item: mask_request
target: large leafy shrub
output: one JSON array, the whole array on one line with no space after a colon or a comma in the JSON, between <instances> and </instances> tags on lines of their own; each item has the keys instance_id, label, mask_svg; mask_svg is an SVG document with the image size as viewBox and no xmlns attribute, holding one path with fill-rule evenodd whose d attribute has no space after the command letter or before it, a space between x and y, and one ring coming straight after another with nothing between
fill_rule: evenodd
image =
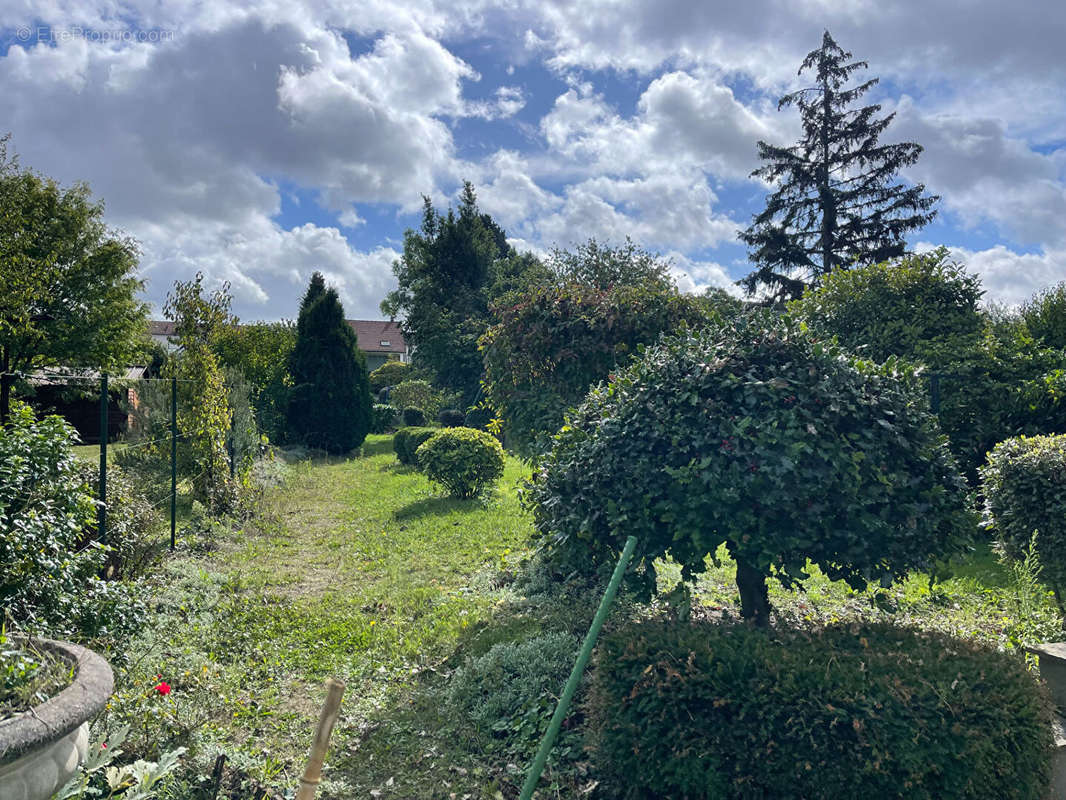
<instances>
[{"instance_id":1,"label":"large leafy shrub","mask_svg":"<svg viewBox=\"0 0 1066 800\"><path fill-rule=\"evenodd\" d=\"M371 425L371 398L365 358L357 346L356 334L344 317L344 312L335 287L326 288L323 276L316 272L302 301L298 318L296 343L290 357L289 370L293 384L288 407L288 431L295 439L311 447L320 448L332 453L345 453L363 443Z\"/></svg>"},{"instance_id":2,"label":"large leafy shrub","mask_svg":"<svg viewBox=\"0 0 1066 800\"><path fill-rule=\"evenodd\" d=\"M164 540L164 535L159 524L160 512L169 508L169 492L155 496L154 504L144 492L139 477L115 464L109 464L107 472L107 539L105 576L109 578L132 578L141 575L153 561ZM94 497L98 491L99 464L91 462L79 462L77 472L86 492ZM100 539L96 524L87 528L85 541L89 538L98 543Z\"/></svg>"},{"instance_id":3,"label":"large leafy shrub","mask_svg":"<svg viewBox=\"0 0 1066 800\"><path fill-rule=\"evenodd\" d=\"M466 661L452 676L444 695L444 709L455 721L458 729L478 740L486 749L503 751L525 758L531 757L553 711L560 691L573 665L579 646L577 638L567 633L545 633L520 642L495 643L484 655ZM576 741L562 743L579 752Z\"/></svg>"},{"instance_id":4,"label":"large leafy shrub","mask_svg":"<svg viewBox=\"0 0 1066 800\"><path fill-rule=\"evenodd\" d=\"M445 399L444 395L426 380L416 379L411 379L389 388L389 403L399 408L413 407L422 411L428 419L435 418L440 409L444 407Z\"/></svg>"},{"instance_id":5,"label":"large leafy shrub","mask_svg":"<svg viewBox=\"0 0 1066 800\"><path fill-rule=\"evenodd\" d=\"M1061 350L1066 349L1066 280L1040 291L1022 305L1021 315L1033 337L1046 346Z\"/></svg>"},{"instance_id":6,"label":"large leafy shrub","mask_svg":"<svg viewBox=\"0 0 1066 800\"><path fill-rule=\"evenodd\" d=\"M765 579L771 575L787 586L803 581L808 558L831 577L861 588L871 581L891 582L914 569L928 569L938 557L964 551L975 522L967 506L967 489L912 375L892 361L881 366L851 359L833 344L814 339L798 325L765 312L698 334L686 333L646 351L643 358L594 390L553 439L553 447L534 474L526 495L533 509L536 527L555 558L579 571L610 570L629 534L639 538L644 594L655 586L654 560L671 552L688 579L706 568L706 557L724 543L737 562L737 578L744 614L765 622L768 614Z\"/></svg>"},{"instance_id":7,"label":"large leafy shrub","mask_svg":"<svg viewBox=\"0 0 1066 800\"><path fill-rule=\"evenodd\" d=\"M909 800L1038 800L1047 796L1052 746L1049 701L1021 658L966 640L889 626L843 626L820 630L760 630L744 625L653 623L636 624L605 637L598 650L589 706L594 765L617 797L725 800L729 798L774 798L780 800L905 797Z\"/></svg>"},{"instance_id":8,"label":"large leafy shrub","mask_svg":"<svg viewBox=\"0 0 1066 800\"><path fill-rule=\"evenodd\" d=\"M81 478L71 447L76 433L62 418L51 416L38 420L26 406L14 406L9 426L0 429L0 565L0 600L4 615L20 628L61 637L120 635L128 633L136 622L140 609L126 586L117 582L105 582L100 577L108 561L108 552L86 533L96 524L96 506L90 489Z\"/></svg>"},{"instance_id":9,"label":"large leafy shrub","mask_svg":"<svg viewBox=\"0 0 1066 800\"><path fill-rule=\"evenodd\" d=\"M581 401L591 385L606 378L615 367L629 361L642 345L654 343L663 333L673 333L685 325L699 326L716 317L709 300L683 294L661 276L647 284L599 286L575 282L558 286L536 287L522 295L512 296L494 308L496 323L481 340L485 366L485 397L502 418L508 445L527 455L536 452L544 438L561 427L565 410Z\"/></svg>"},{"instance_id":10,"label":"large leafy shrub","mask_svg":"<svg viewBox=\"0 0 1066 800\"><path fill-rule=\"evenodd\" d=\"M1047 378L1066 366L1064 354L1034 339L1025 324L1007 324L977 307L983 293L979 279L951 260L944 249L899 260L831 272L820 287L789 306L791 311L821 335L835 336L847 350L880 362L896 355L924 368L931 397L933 376L939 374L936 394L939 421L965 474L973 479L988 450L997 442L1019 433L1054 432L1054 420L1061 419L1066 408L1048 388Z\"/></svg>"},{"instance_id":11,"label":"large leafy shrub","mask_svg":"<svg viewBox=\"0 0 1066 800\"><path fill-rule=\"evenodd\" d=\"M414 407L404 407L402 414L404 426L419 427L425 426L426 422L426 417L424 413L420 408Z\"/></svg>"},{"instance_id":12,"label":"large leafy shrub","mask_svg":"<svg viewBox=\"0 0 1066 800\"><path fill-rule=\"evenodd\" d=\"M438 420L443 427L460 427L464 426L466 415L461 411L457 409L442 409L438 415Z\"/></svg>"},{"instance_id":13,"label":"large leafy shrub","mask_svg":"<svg viewBox=\"0 0 1066 800\"><path fill-rule=\"evenodd\" d=\"M286 434L285 416L289 389L288 361L296 340L296 327L291 321L279 321L226 326L219 334L214 345L223 365L239 371L249 383L249 399L253 409L258 428L274 442L284 441Z\"/></svg>"},{"instance_id":14,"label":"large leafy shrub","mask_svg":"<svg viewBox=\"0 0 1066 800\"><path fill-rule=\"evenodd\" d=\"M409 466L417 466L416 452L421 445L438 431L438 429L421 427L404 427L397 431L393 438L394 450L400 463Z\"/></svg>"},{"instance_id":15,"label":"large leafy shrub","mask_svg":"<svg viewBox=\"0 0 1066 800\"><path fill-rule=\"evenodd\" d=\"M1024 558L1026 550L1036 534L1036 551L1042 567L1042 576L1053 588L1061 606L1066 596L1066 435L1013 438L1000 443L989 454L988 463L981 469L985 516L1008 555L1019 560Z\"/></svg>"},{"instance_id":16,"label":"large leafy shrub","mask_svg":"<svg viewBox=\"0 0 1066 800\"><path fill-rule=\"evenodd\" d=\"M417 449L416 456L421 469L431 480L442 485L452 497L463 498L473 497L496 482L504 474L504 452L498 440L487 432L461 427L440 430Z\"/></svg>"}]
</instances>

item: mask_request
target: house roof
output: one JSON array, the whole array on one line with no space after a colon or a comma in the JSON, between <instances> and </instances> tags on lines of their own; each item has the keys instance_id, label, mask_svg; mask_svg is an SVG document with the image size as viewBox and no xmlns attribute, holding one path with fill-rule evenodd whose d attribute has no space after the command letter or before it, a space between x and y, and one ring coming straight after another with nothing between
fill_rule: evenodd
<instances>
[{"instance_id":1,"label":"house roof","mask_svg":"<svg viewBox=\"0 0 1066 800\"><path fill-rule=\"evenodd\" d=\"M364 352L396 353L401 354L406 353L408 348L398 322L383 320L346 320L356 333L359 349ZM150 324L150 333L154 336L175 336L175 322L154 320Z\"/></svg>"},{"instance_id":2,"label":"house roof","mask_svg":"<svg viewBox=\"0 0 1066 800\"><path fill-rule=\"evenodd\" d=\"M407 353L407 345L398 322L393 321L375 320L347 320L357 334L358 347L362 352Z\"/></svg>"}]
</instances>

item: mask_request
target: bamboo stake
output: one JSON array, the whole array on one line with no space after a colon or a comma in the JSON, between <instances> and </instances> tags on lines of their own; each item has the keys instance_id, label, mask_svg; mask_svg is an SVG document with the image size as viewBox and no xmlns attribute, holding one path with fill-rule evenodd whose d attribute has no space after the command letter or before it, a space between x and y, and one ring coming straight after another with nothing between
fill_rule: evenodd
<instances>
[{"instance_id":1,"label":"bamboo stake","mask_svg":"<svg viewBox=\"0 0 1066 800\"><path fill-rule=\"evenodd\" d=\"M331 677L327 682L327 694L317 726L311 750L295 800L313 800L317 787L320 782L323 763L332 731L339 715L341 699L345 689L345 684Z\"/></svg>"}]
</instances>

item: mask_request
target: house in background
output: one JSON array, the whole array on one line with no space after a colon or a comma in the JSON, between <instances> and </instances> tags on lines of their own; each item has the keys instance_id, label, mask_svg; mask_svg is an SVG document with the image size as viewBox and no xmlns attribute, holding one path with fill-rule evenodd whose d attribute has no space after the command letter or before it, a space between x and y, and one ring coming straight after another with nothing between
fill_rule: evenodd
<instances>
[{"instance_id":1,"label":"house in background","mask_svg":"<svg viewBox=\"0 0 1066 800\"><path fill-rule=\"evenodd\" d=\"M367 320L347 320L357 334L358 348L365 354L368 371L373 371L390 360L410 362L410 351L398 323L393 321Z\"/></svg>"},{"instance_id":2,"label":"house in background","mask_svg":"<svg viewBox=\"0 0 1066 800\"><path fill-rule=\"evenodd\" d=\"M366 358L368 371L372 371L390 360L410 361L410 350L398 323L393 321L377 320L346 320L357 335L357 345ZM175 322L154 320L150 324L150 336L170 352L176 348L172 338L175 334Z\"/></svg>"}]
</instances>

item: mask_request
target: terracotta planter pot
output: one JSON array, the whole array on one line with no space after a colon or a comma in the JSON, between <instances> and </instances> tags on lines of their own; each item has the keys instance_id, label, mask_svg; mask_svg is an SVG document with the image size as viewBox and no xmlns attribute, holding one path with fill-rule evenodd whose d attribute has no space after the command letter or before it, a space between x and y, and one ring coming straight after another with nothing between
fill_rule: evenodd
<instances>
[{"instance_id":1,"label":"terracotta planter pot","mask_svg":"<svg viewBox=\"0 0 1066 800\"><path fill-rule=\"evenodd\" d=\"M78 765L85 757L89 743L88 722L103 710L113 690L113 674L107 662L93 651L70 643L43 639L33 639L35 647L60 657L77 667L73 683L57 695L29 711L0 722L0 797L4 800L46 800L74 774Z\"/></svg>"}]
</instances>

